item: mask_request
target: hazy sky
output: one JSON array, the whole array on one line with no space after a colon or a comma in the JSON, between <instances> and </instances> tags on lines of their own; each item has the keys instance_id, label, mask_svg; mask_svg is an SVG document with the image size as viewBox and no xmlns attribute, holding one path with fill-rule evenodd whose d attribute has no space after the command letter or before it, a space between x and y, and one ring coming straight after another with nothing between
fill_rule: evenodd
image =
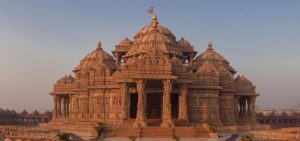
<instances>
[{"instance_id":1,"label":"hazy sky","mask_svg":"<svg viewBox=\"0 0 300 141\"><path fill-rule=\"evenodd\" d=\"M150 22L151 17L145 10L150 7L154 6L160 23L170 29L179 40L183 36L192 43L199 54L206 49L208 40L213 41L214 49L225 57L240 74L246 75L257 87L257 92L261 94L258 98L257 104L263 107L285 108L300 102L300 1L294 0L285 1L281 0L265 0L239 1L189 0L174 1L162 0L146 0L124 1L68 0L0 0L0 107L19 110L27 109L30 111L52 109L52 98L49 94L55 81L71 71L85 55L94 49L97 40L101 40L104 49L110 53L118 42L127 37L132 38L137 31Z\"/></svg>"}]
</instances>

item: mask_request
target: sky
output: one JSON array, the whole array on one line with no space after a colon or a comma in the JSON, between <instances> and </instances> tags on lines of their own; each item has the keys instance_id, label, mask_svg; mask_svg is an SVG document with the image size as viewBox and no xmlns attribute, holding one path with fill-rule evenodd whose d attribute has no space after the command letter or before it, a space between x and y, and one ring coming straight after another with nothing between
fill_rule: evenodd
<instances>
[{"instance_id":1,"label":"sky","mask_svg":"<svg viewBox=\"0 0 300 141\"><path fill-rule=\"evenodd\" d=\"M260 95L257 99L257 105L264 108L288 108L300 102L300 1L294 0L285 1L281 0L253 0L249 1L231 0L226 1L220 0L175 0L171 1L163 0L109 0L105 1L95 0L86 1L82 0L0 0L0 108L14 109L18 111L25 109L29 111L37 110L43 111L52 109L53 99L49 94L55 82L61 77L70 73L85 55L95 49L97 40L101 40L104 50L110 53L121 40L127 37L131 39L139 29L151 22L151 15L146 12L149 7L154 6L160 24L169 28L179 40L182 36L191 43L200 54L207 48L207 42L212 41L214 49L225 57L237 71L239 75L244 75L254 83L257 91Z\"/></svg>"}]
</instances>

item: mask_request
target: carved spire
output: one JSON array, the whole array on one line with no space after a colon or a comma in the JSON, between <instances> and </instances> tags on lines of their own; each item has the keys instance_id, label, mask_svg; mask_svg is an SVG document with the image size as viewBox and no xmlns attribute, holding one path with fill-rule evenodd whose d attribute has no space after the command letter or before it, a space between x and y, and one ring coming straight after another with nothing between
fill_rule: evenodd
<instances>
[{"instance_id":1,"label":"carved spire","mask_svg":"<svg viewBox=\"0 0 300 141\"><path fill-rule=\"evenodd\" d=\"M97 42L96 49L102 49L101 43L100 40Z\"/></svg>"},{"instance_id":2,"label":"carved spire","mask_svg":"<svg viewBox=\"0 0 300 141\"><path fill-rule=\"evenodd\" d=\"M152 22L151 23L152 27L157 27L158 21L157 23L157 18L156 14L153 14L152 17Z\"/></svg>"},{"instance_id":3,"label":"carved spire","mask_svg":"<svg viewBox=\"0 0 300 141\"><path fill-rule=\"evenodd\" d=\"M213 46L211 41L209 41L208 44L208 50L213 50L212 46Z\"/></svg>"}]
</instances>

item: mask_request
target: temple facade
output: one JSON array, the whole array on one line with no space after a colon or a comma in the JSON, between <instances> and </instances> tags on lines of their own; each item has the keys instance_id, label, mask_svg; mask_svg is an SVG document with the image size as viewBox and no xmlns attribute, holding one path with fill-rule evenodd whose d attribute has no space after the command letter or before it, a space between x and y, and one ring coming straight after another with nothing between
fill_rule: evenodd
<instances>
[{"instance_id":1,"label":"temple facade","mask_svg":"<svg viewBox=\"0 0 300 141\"><path fill-rule=\"evenodd\" d=\"M167 28L159 24L156 15L153 15L151 23L138 31L132 40L126 38L119 43L112 52L113 56L103 50L100 42L97 43L95 50L88 54L80 62L73 70L74 75L68 75L63 77L57 81L51 93L54 102L53 117L52 121L93 121L103 122L107 125L142 127L150 126L171 127L180 126L177 121L183 122L182 126L200 126L204 124L213 124L217 126L243 125L256 124L255 105L255 100L258 95L255 91L255 86L244 76L237 75L235 70L224 57L215 51L211 42L209 42L207 49L198 55L193 46L184 38L177 40L173 33ZM155 120L156 124L151 123Z\"/></svg>"}]
</instances>

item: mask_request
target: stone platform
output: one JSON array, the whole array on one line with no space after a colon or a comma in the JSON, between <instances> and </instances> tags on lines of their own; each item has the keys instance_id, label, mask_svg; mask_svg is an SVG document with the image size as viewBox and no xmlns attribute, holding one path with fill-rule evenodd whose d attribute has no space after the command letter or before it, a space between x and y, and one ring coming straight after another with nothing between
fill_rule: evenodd
<instances>
[{"instance_id":1,"label":"stone platform","mask_svg":"<svg viewBox=\"0 0 300 141\"><path fill-rule=\"evenodd\" d=\"M132 127L133 121L124 122L125 124L121 126L105 126L103 135L105 138L110 137L123 137L134 136L142 138L172 138L174 135L182 137L193 138L200 138L198 137L204 138L215 137L218 135L215 133L209 133L208 128L204 126L197 127L193 127L183 121L178 120L173 122L178 127L165 128L158 126L161 122L161 120L147 120L148 127L144 127L138 128ZM79 137L77 138L86 140L95 138L98 135L93 127L96 123L94 120L89 122L85 121L79 121L75 122L66 120L62 121L53 121L47 124L39 124L39 128L50 129L58 129L63 132L71 133Z\"/></svg>"}]
</instances>

